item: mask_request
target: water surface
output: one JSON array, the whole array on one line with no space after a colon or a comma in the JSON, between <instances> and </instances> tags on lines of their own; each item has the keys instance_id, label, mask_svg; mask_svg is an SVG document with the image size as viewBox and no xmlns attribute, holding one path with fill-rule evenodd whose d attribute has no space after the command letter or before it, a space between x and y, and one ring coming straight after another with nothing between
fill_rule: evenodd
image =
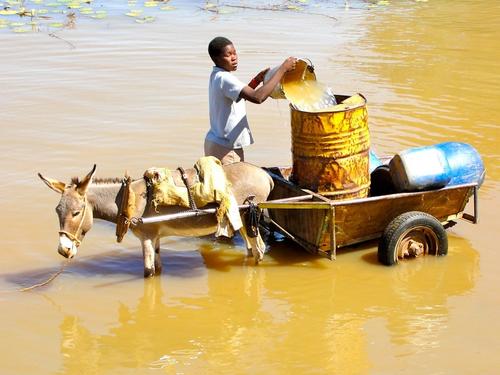
<instances>
[{"instance_id":1,"label":"water surface","mask_svg":"<svg viewBox=\"0 0 500 375\"><path fill-rule=\"evenodd\" d=\"M497 259L498 229L497 208L500 203L498 94L500 50L498 24L500 5L490 1L431 1L423 2L404 1L375 6L367 2L315 2L302 11L263 11L233 8L222 14L200 10L204 2L170 2L176 9L155 13L156 21L141 25L125 14L129 5L113 1L104 19L78 18L73 28L43 29L34 33L13 33L8 27L0 30L1 217L0 290L10 290L45 280L64 261L56 252L58 223L53 210L59 198L36 177L36 172L65 181L76 175L83 177L96 162L98 177L122 176L126 169L135 177L151 166L191 166L202 153L203 138L208 128L208 77L212 66L205 49L212 36L224 35L233 40L241 58L237 76L248 81L264 67L277 65L288 56L308 57L315 64L317 77L340 94L362 93L368 98L372 147L381 155L444 141L464 141L476 147L484 158L488 176L480 192L480 225L461 222L449 232L449 256L441 258L427 258L389 268L376 264L376 242L340 251L336 262L312 256L288 242L272 243L263 263L256 268L245 256L242 241L217 242L212 239L163 238L163 276L143 281L140 243L129 234L121 244L114 243L114 226L97 222L66 271L47 287L29 293L0 293L1 374L133 374L154 372L172 374L228 373L451 374L486 374L498 369L500 270ZM246 105L256 143L247 150L247 160L259 165L286 165L291 163L289 111L285 102L268 99L263 105ZM307 13L327 13L336 19Z\"/></svg>"}]
</instances>

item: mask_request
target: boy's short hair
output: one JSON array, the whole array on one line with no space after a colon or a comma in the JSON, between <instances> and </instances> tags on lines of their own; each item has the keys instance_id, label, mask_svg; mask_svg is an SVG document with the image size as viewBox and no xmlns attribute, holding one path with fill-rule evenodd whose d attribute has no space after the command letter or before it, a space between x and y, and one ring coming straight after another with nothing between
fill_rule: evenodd
<instances>
[{"instance_id":1,"label":"boy's short hair","mask_svg":"<svg viewBox=\"0 0 500 375\"><path fill-rule=\"evenodd\" d=\"M225 47L229 45L233 44L230 40L224 37L216 37L209 43L208 48L208 52L211 58L214 63L216 62L215 59L221 55Z\"/></svg>"}]
</instances>

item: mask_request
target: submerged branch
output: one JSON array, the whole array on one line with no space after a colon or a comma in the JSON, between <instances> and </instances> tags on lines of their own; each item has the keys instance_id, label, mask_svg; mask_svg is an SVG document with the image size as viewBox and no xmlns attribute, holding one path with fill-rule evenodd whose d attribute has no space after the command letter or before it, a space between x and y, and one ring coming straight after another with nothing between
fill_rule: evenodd
<instances>
[{"instance_id":1,"label":"submerged branch","mask_svg":"<svg viewBox=\"0 0 500 375\"><path fill-rule=\"evenodd\" d=\"M297 8L291 8L285 5L286 6L252 6L233 4L225 4L223 5L224 7L235 8L246 9L266 11L292 11L301 10L300 8L296 9ZM334 20L338 19L334 17L324 13L318 13L312 12L302 11L303 14L321 16L329 18ZM209 10L211 9L207 9L205 10Z\"/></svg>"},{"instance_id":2,"label":"submerged branch","mask_svg":"<svg viewBox=\"0 0 500 375\"><path fill-rule=\"evenodd\" d=\"M49 33L48 35L50 36L58 39L61 40L66 43L73 49L77 48L72 44L72 43L68 41L63 38L60 37L54 33Z\"/></svg>"}]
</instances>

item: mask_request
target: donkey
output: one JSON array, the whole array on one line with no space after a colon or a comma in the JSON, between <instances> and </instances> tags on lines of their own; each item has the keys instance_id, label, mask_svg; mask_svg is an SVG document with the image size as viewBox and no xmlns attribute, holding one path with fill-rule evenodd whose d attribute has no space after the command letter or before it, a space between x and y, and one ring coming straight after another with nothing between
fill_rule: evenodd
<instances>
[{"instance_id":1,"label":"donkey","mask_svg":"<svg viewBox=\"0 0 500 375\"><path fill-rule=\"evenodd\" d=\"M92 227L94 218L116 223L118 219L119 207L124 190L120 179L94 179L96 164L92 169L81 181L74 177L69 185L56 180L37 174L50 189L62 194L56 209L60 225L58 253L67 258L74 258L85 235ZM160 255L160 238L168 236L191 236L195 237L209 235L215 233L217 225L215 214L198 216L169 221L132 226L131 230L141 242L144 262L144 277L149 277L161 273L162 265ZM273 187L273 182L271 178L263 169L251 164L240 162L223 166L226 175L238 204L242 204L247 197L254 195L257 202L265 201ZM187 210L185 207L175 206L158 207L158 212L153 209L148 195L146 182L141 178L130 183L136 198L134 217L148 217L152 216L178 213ZM257 246L258 242L262 243L261 238L253 239L247 236L244 225L240 232L245 240L249 257L253 256L257 265L263 258L263 250ZM171 171L175 182L178 186L183 186L180 171ZM196 172L193 168L185 171L189 181L195 178Z\"/></svg>"}]
</instances>

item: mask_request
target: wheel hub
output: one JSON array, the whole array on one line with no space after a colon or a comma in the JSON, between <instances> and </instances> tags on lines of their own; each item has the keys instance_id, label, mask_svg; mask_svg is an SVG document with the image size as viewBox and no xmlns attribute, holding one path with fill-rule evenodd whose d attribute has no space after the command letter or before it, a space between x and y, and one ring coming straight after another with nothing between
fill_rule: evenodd
<instances>
[{"instance_id":1,"label":"wheel hub","mask_svg":"<svg viewBox=\"0 0 500 375\"><path fill-rule=\"evenodd\" d=\"M400 259L417 257L431 253L436 253L437 247L437 238L430 228L422 227L416 227L418 228L413 228L402 235L397 246L397 257Z\"/></svg>"}]
</instances>

